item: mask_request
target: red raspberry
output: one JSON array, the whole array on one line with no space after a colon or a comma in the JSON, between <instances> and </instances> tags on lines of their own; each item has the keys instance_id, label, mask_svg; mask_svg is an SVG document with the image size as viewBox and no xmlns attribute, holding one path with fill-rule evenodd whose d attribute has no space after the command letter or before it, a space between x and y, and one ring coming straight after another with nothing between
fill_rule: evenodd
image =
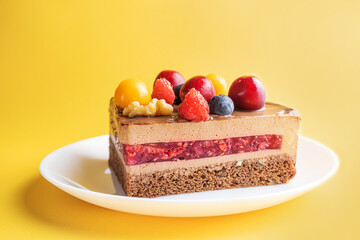
<instances>
[{"instance_id":1,"label":"red raspberry","mask_svg":"<svg viewBox=\"0 0 360 240\"><path fill-rule=\"evenodd\" d=\"M209 117L209 106L207 102L200 92L198 91L194 88L192 88L185 96L185 97L183 101L178 107L178 113L181 118L192 121L206 121Z\"/></svg>"},{"instance_id":2,"label":"red raspberry","mask_svg":"<svg viewBox=\"0 0 360 240\"><path fill-rule=\"evenodd\" d=\"M172 105L175 99L175 94L172 87L171 83L164 78L160 78L155 81L155 82L152 94L152 98L163 99L169 104Z\"/></svg>"}]
</instances>

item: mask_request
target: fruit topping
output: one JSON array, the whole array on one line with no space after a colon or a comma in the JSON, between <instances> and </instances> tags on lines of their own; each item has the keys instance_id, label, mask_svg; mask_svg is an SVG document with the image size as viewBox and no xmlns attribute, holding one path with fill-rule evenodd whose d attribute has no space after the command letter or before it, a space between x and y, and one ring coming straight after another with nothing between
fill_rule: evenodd
<instances>
[{"instance_id":1,"label":"fruit topping","mask_svg":"<svg viewBox=\"0 0 360 240\"><path fill-rule=\"evenodd\" d=\"M177 85L182 84L185 82L185 78L178 72L170 70L165 70L161 72L160 72L156 78L156 79L163 78L164 78L170 82L172 86L172 88L175 88Z\"/></svg>"},{"instance_id":2,"label":"fruit topping","mask_svg":"<svg viewBox=\"0 0 360 240\"><path fill-rule=\"evenodd\" d=\"M181 99L180 98L176 98L174 101L173 105L177 105L181 104Z\"/></svg>"},{"instance_id":3,"label":"fruit topping","mask_svg":"<svg viewBox=\"0 0 360 240\"><path fill-rule=\"evenodd\" d=\"M180 98L180 89L182 88L183 84L178 84L180 85L177 85L174 89L175 96L178 98Z\"/></svg>"},{"instance_id":4,"label":"fruit topping","mask_svg":"<svg viewBox=\"0 0 360 240\"><path fill-rule=\"evenodd\" d=\"M152 98L163 99L169 104L172 105L174 101L175 98L175 94L173 90L172 86L169 81L168 82L165 78L161 78L156 80L154 86L152 94Z\"/></svg>"},{"instance_id":5,"label":"fruit topping","mask_svg":"<svg viewBox=\"0 0 360 240\"><path fill-rule=\"evenodd\" d=\"M181 84L177 85L174 89L175 96L175 100L173 104L175 105L179 105L181 102L180 95L179 97L181 86L182 88L183 84Z\"/></svg>"},{"instance_id":6,"label":"fruit topping","mask_svg":"<svg viewBox=\"0 0 360 240\"><path fill-rule=\"evenodd\" d=\"M228 155L259 151L269 149L281 149L282 141L282 136L278 135L258 135L256 136L251 136L228 138L224 139L191 141L181 142L170 142L156 143L136 144L132 145L126 144L122 144L122 150L125 161L127 165L134 165L153 162L174 161L214 157L222 155Z\"/></svg>"},{"instance_id":7,"label":"fruit topping","mask_svg":"<svg viewBox=\"0 0 360 240\"><path fill-rule=\"evenodd\" d=\"M224 94L225 96L227 93L227 84L224 78L218 74L212 73L205 76L209 79L210 79L213 84L215 89L216 95Z\"/></svg>"},{"instance_id":8,"label":"fruit topping","mask_svg":"<svg viewBox=\"0 0 360 240\"><path fill-rule=\"evenodd\" d=\"M153 98L149 103L148 105L140 105L139 102L135 101L131 103L125 108L124 109L122 113L123 115L132 118L136 116L145 116L166 115L171 115L173 112L173 107L169 104L166 103L164 99L159 100L155 98Z\"/></svg>"},{"instance_id":9,"label":"fruit topping","mask_svg":"<svg viewBox=\"0 0 360 240\"><path fill-rule=\"evenodd\" d=\"M265 104L265 97L266 99L265 89L261 82L257 78L253 76L242 76L234 81L230 87L229 91L228 96L233 100L235 107L242 109L251 110L257 110L263 108Z\"/></svg>"},{"instance_id":10,"label":"fruit topping","mask_svg":"<svg viewBox=\"0 0 360 240\"><path fill-rule=\"evenodd\" d=\"M190 121L206 121L209 117L209 107L207 102L203 96L194 88L192 88L186 95L183 101L179 106L178 109L178 113L180 117Z\"/></svg>"},{"instance_id":11,"label":"fruit topping","mask_svg":"<svg viewBox=\"0 0 360 240\"><path fill-rule=\"evenodd\" d=\"M166 103L164 99L161 99L156 102L156 114L154 115L160 116L167 115L171 115L173 112L173 108L171 104ZM156 97L155 99L152 99L152 101L156 101Z\"/></svg>"},{"instance_id":12,"label":"fruit topping","mask_svg":"<svg viewBox=\"0 0 360 240\"><path fill-rule=\"evenodd\" d=\"M209 102L210 113L216 114L219 115L230 115L234 110L234 103L228 96L221 94L211 98Z\"/></svg>"},{"instance_id":13,"label":"fruit topping","mask_svg":"<svg viewBox=\"0 0 360 240\"><path fill-rule=\"evenodd\" d=\"M138 80L134 79L126 79L121 82L116 89L114 97L114 99L116 106L122 109L128 106L131 102L136 101L140 102L138 103L144 105L145 105L149 103L151 99L151 97L148 89L146 85L142 82Z\"/></svg>"},{"instance_id":14,"label":"fruit topping","mask_svg":"<svg viewBox=\"0 0 360 240\"><path fill-rule=\"evenodd\" d=\"M211 81L207 78L203 76L196 76L192 78L185 82L180 91L180 97L182 101L184 100L185 96L189 91L190 89L194 88L202 94L206 101L209 101L212 97L216 95L214 86Z\"/></svg>"}]
</instances>

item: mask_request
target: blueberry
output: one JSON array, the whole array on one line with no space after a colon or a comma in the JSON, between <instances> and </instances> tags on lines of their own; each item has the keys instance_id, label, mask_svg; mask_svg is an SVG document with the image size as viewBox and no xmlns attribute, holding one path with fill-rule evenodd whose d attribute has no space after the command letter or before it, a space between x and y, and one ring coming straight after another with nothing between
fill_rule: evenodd
<instances>
[{"instance_id":1,"label":"blueberry","mask_svg":"<svg viewBox=\"0 0 360 240\"><path fill-rule=\"evenodd\" d=\"M179 98L175 98L174 103L173 101L173 105L177 105L181 104L181 99Z\"/></svg>"},{"instance_id":2,"label":"blueberry","mask_svg":"<svg viewBox=\"0 0 360 240\"><path fill-rule=\"evenodd\" d=\"M184 84L181 84L177 85L174 89L174 91L176 98L180 99L179 92L180 94L180 90L183 85Z\"/></svg>"},{"instance_id":3,"label":"blueberry","mask_svg":"<svg viewBox=\"0 0 360 240\"><path fill-rule=\"evenodd\" d=\"M179 105L181 102L180 95L179 97L180 91L180 90L183 84L181 84L177 85L174 89L175 96L175 100L173 104L174 105Z\"/></svg>"},{"instance_id":4,"label":"blueberry","mask_svg":"<svg viewBox=\"0 0 360 240\"><path fill-rule=\"evenodd\" d=\"M220 115L230 115L234 110L234 104L232 100L227 96L222 94L215 96L210 99L209 104L210 109L210 113Z\"/></svg>"}]
</instances>

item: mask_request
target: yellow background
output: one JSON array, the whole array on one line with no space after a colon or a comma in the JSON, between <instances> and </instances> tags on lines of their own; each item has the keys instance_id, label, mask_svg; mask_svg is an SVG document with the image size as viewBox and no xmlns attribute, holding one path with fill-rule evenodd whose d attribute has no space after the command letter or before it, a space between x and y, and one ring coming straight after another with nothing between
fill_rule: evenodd
<instances>
[{"instance_id":1,"label":"yellow background","mask_svg":"<svg viewBox=\"0 0 360 240\"><path fill-rule=\"evenodd\" d=\"M263 1L259 0L217 1L174 0L130 1L1 1L0 3L0 107L1 145L0 230L0 239L140 239L144 238L163 239L169 238L178 239L352 239L359 238L360 192L359 100L360 74L360 1ZM223 75L230 84L236 77L247 74L256 75L265 85L268 100L278 102L296 108L303 117L301 134L319 141L334 149L340 158L341 164L337 174L320 187L296 199L274 207L249 213L218 217L202 218L164 218L135 215L104 209L81 201L57 189L40 177L38 166L43 157L54 150L75 141L108 133L107 103L120 80L132 77L145 81L150 88L156 74L164 69L176 69L186 77L214 72Z\"/></svg>"}]
</instances>

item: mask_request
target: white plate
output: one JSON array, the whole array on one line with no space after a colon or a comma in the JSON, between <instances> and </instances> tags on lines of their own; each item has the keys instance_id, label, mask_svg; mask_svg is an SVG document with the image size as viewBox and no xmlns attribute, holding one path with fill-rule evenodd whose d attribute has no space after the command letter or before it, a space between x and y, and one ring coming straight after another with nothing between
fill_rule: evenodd
<instances>
[{"instance_id":1,"label":"white plate","mask_svg":"<svg viewBox=\"0 0 360 240\"><path fill-rule=\"evenodd\" d=\"M118 184L113 184L112 176L108 170L108 135L104 135L77 142L58 149L44 158L40 165L40 171L44 178L62 190L78 198L93 204L107 208L125 212L156 216L189 217L212 216L232 214L256 210L279 204L299 196L319 185L329 178L337 171L339 164L338 158L332 150L313 140L300 136L299 141L298 159L296 164L297 174L289 183L278 185L222 190L176 195L153 198L145 198L127 197Z\"/></svg>"}]
</instances>

